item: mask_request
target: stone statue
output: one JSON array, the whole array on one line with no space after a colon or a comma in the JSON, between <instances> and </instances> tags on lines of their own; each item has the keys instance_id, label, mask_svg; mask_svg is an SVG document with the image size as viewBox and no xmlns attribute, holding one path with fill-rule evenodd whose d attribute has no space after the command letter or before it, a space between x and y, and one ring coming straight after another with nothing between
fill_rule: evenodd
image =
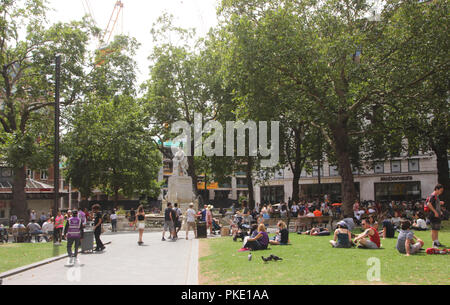
<instances>
[{"instance_id":1,"label":"stone statue","mask_svg":"<svg viewBox=\"0 0 450 305\"><path fill-rule=\"evenodd\" d=\"M188 166L187 158L183 150L179 149L175 155L172 161L173 161L173 176L188 176L187 172Z\"/></svg>"}]
</instances>

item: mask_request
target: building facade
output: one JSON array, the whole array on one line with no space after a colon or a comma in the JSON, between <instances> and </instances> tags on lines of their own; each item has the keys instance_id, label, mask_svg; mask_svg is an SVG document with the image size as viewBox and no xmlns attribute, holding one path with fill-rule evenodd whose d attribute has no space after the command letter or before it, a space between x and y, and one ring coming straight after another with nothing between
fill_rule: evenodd
<instances>
[{"instance_id":1,"label":"building facade","mask_svg":"<svg viewBox=\"0 0 450 305\"><path fill-rule=\"evenodd\" d=\"M424 154L419 156L395 158L391 160L379 161L363 164L363 169L354 171L355 186L359 200L364 201L385 201L420 200L426 198L433 190L437 182L437 173L436 158L434 154ZM319 173L317 167L310 173L303 171L299 182L300 186L299 197L303 200L315 200L320 196L334 202L342 201L341 182L337 167L324 161L320 173L320 185L319 181ZM232 176L227 184L210 183L205 191L204 182L198 185L199 194L206 198L217 207L228 207L230 203L235 202L241 197L248 197L248 189L245 172L237 172ZM293 188L292 184L293 175L289 168L285 168L274 175L275 176L264 183L254 183L254 193L255 202L260 204L288 202L292 195ZM166 180L172 175L171 160L166 159L160 173L159 181ZM160 200L167 191L167 183L163 188Z\"/></svg>"}]
</instances>

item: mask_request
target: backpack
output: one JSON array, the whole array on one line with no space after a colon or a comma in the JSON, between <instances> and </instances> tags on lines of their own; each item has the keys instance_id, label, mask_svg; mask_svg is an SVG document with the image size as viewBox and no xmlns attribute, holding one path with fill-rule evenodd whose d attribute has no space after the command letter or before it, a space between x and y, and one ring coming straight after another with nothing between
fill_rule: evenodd
<instances>
[{"instance_id":1,"label":"backpack","mask_svg":"<svg viewBox=\"0 0 450 305\"><path fill-rule=\"evenodd\" d=\"M429 213L431 210L428 206L428 204L430 201L432 197L433 196L428 196L424 205L424 211L425 213ZM432 195L435 196L437 195Z\"/></svg>"}]
</instances>

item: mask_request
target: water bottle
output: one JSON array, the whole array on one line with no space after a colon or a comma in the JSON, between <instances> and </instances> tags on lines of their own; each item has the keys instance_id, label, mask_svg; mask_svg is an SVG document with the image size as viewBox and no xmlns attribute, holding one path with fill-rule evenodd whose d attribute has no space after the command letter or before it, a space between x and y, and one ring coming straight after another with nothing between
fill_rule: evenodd
<instances>
[{"instance_id":1,"label":"water bottle","mask_svg":"<svg viewBox=\"0 0 450 305\"><path fill-rule=\"evenodd\" d=\"M251 261L252 259L252 254L249 254L248 256L248 260Z\"/></svg>"}]
</instances>

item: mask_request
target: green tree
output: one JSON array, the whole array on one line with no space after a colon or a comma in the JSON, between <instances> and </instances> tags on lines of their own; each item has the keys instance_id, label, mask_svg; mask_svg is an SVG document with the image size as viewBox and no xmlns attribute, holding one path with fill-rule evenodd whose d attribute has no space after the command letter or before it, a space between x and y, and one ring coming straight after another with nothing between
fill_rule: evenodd
<instances>
[{"instance_id":1,"label":"green tree","mask_svg":"<svg viewBox=\"0 0 450 305\"><path fill-rule=\"evenodd\" d=\"M27 206L25 191L26 182L25 168L48 165L51 139L48 133L49 129L42 120L48 120L51 116L50 107L54 105L54 61L56 53L64 54L61 79L62 86L61 95L65 104L69 104L77 99L81 93L86 59L86 47L90 36L91 28L87 22L58 23L48 27L46 16L46 2L40 0L2 1L0 8L0 81L1 85L0 96L0 122L2 129L2 137L1 141L3 150L2 159L14 169L12 213L21 218L28 219Z\"/></svg>"},{"instance_id":2,"label":"green tree","mask_svg":"<svg viewBox=\"0 0 450 305\"><path fill-rule=\"evenodd\" d=\"M95 187L112 196L117 204L120 193L128 198L135 194L143 194L153 197L158 197L160 190L160 186L157 182L158 174L162 164L161 156L148 132L148 127L143 105L136 97L136 91L135 87L137 66L133 58L138 45L135 39L125 36L117 36L101 55L97 50L97 60L92 61L92 71L88 76L88 91L81 102L77 103L69 109L66 115L67 119L67 133L64 138L64 153L67 158L67 175L73 185L79 189L83 197L88 198Z\"/></svg>"},{"instance_id":3,"label":"green tree","mask_svg":"<svg viewBox=\"0 0 450 305\"><path fill-rule=\"evenodd\" d=\"M392 27L402 26L401 22L393 18L395 11L402 6L402 2L393 1L381 8L381 14L373 14L374 6L367 1L333 0L323 2L311 1L232 1L224 0L220 9L224 22L223 29L230 38L230 46L236 66L242 65L247 70L247 74L257 74L267 70L271 71L274 81L280 78L298 94L308 97L303 100L311 118L310 123L322 131L323 137L332 148L342 180L342 185L344 216L352 215L352 205L357 196L352 171L352 163L356 163L360 158L360 150L363 132L371 124L365 117L373 113L374 106L385 104L389 97L405 88L411 88L427 79L430 71L441 71L445 69L445 65L441 58L434 62L427 62L427 68L414 76L406 74L397 75L394 89L389 83L393 80L386 78L402 64L395 61L395 56L403 51L403 46L414 47L423 42L423 36L404 41L402 34L390 35ZM424 24L423 17L414 21L420 26ZM261 108L272 109L272 105L265 103Z\"/></svg>"}]
</instances>

